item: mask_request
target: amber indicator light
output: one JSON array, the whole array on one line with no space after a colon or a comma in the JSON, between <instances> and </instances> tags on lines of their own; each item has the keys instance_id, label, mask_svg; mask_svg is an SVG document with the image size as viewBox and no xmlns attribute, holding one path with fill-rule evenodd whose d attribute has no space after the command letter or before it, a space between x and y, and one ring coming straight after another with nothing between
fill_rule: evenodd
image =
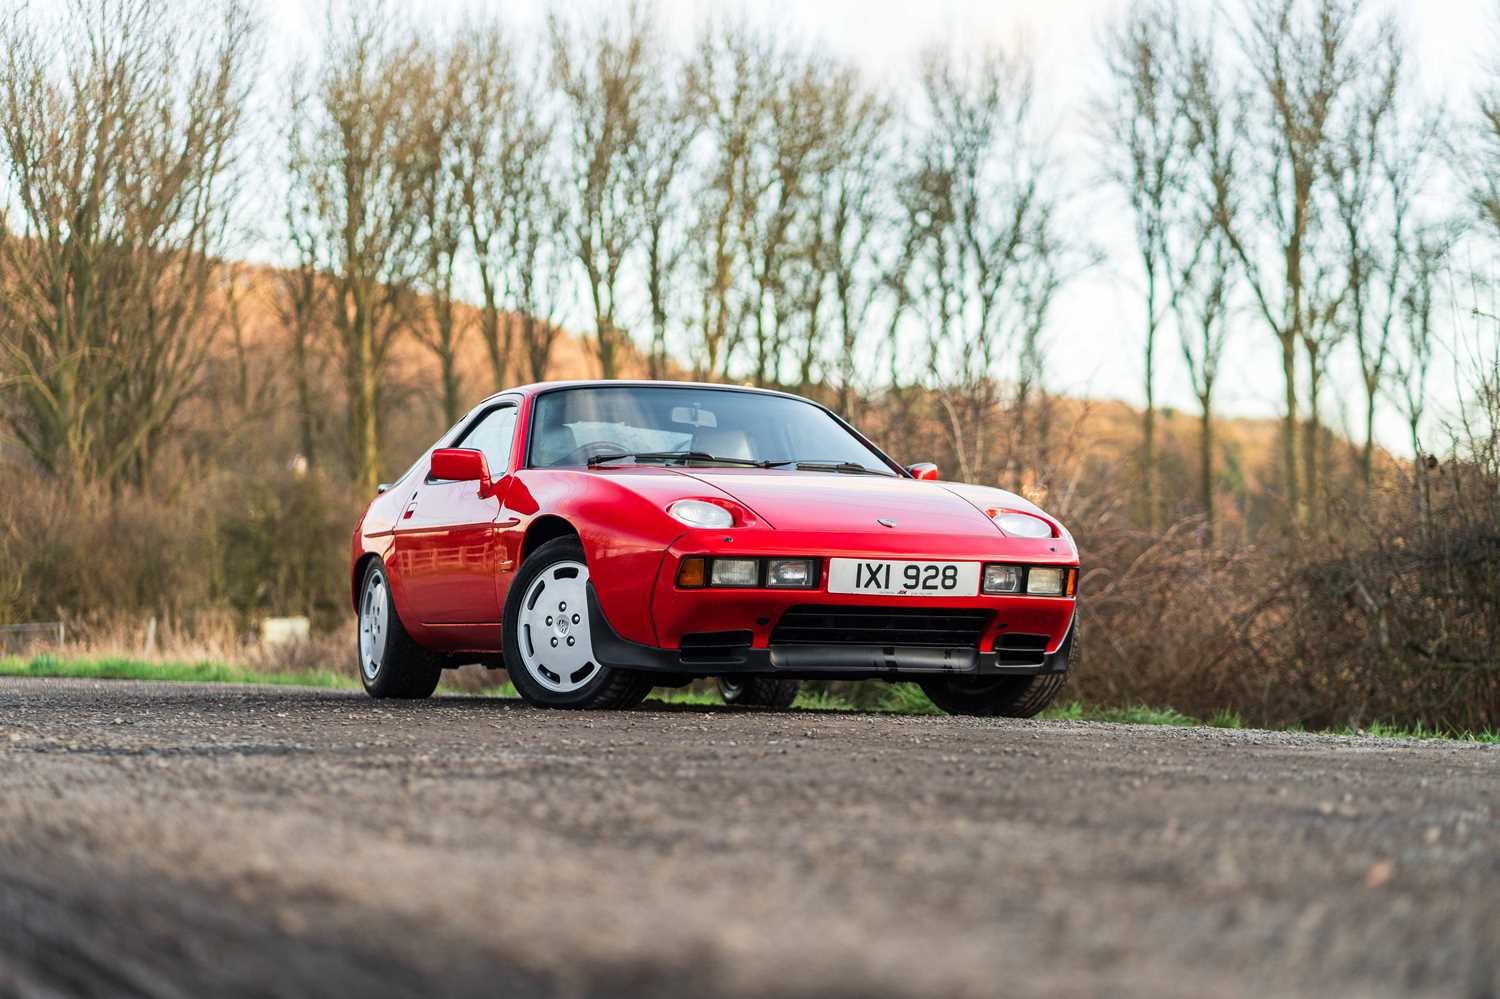
<instances>
[{"instance_id":1,"label":"amber indicator light","mask_svg":"<svg viewBox=\"0 0 1500 999\"><path fill-rule=\"evenodd\" d=\"M704 587L706 579L706 566L704 558L686 558L681 562L677 578L677 584L682 587L691 588Z\"/></svg>"}]
</instances>

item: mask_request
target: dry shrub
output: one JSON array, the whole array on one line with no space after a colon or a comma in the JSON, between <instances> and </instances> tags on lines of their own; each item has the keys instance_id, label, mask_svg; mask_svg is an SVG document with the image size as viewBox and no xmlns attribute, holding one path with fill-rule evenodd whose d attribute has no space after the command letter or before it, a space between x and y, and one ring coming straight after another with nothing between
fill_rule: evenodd
<instances>
[{"instance_id":1,"label":"dry shrub","mask_svg":"<svg viewBox=\"0 0 1500 999\"><path fill-rule=\"evenodd\" d=\"M317 475L292 473L254 474L232 470L196 479L167 498L136 491L82 495L18 468L12 475L19 488L0 492L0 610L9 621L60 619L88 641L139 649L147 620L157 618L158 644L171 635L209 647L238 645L263 616L306 615L322 630L347 620L347 540L358 513L351 502Z\"/></svg>"},{"instance_id":2,"label":"dry shrub","mask_svg":"<svg viewBox=\"0 0 1500 999\"><path fill-rule=\"evenodd\" d=\"M1464 730L1492 729L1500 718L1500 594L1491 583L1500 572L1500 530L1486 509L1466 506L1454 480L1465 480L1475 494L1476 469L1460 464L1430 491L1436 501L1426 526L1412 511L1410 486L1366 496L1352 509L1330 509L1324 531L1236 550L1218 550L1194 544L1190 521L1155 539L1128 532L1089 532L1081 539L1087 571L1082 606L1087 652L1084 667L1070 688L1076 697L1103 703L1149 702L1204 717L1228 707L1254 723L1318 727L1381 721Z\"/></svg>"}]
</instances>

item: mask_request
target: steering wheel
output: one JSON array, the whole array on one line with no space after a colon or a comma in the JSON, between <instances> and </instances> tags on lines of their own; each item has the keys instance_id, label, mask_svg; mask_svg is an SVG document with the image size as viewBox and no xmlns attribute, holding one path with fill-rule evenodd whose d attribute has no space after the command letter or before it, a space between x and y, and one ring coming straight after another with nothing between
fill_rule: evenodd
<instances>
[{"instance_id":1,"label":"steering wheel","mask_svg":"<svg viewBox=\"0 0 1500 999\"><path fill-rule=\"evenodd\" d=\"M614 455L623 455L631 453L630 449L624 447L612 441L600 440L586 443L577 447L556 461L555 465L563 466L587 464L588 459L597 456Z\"/></svg>"}]
</instances>

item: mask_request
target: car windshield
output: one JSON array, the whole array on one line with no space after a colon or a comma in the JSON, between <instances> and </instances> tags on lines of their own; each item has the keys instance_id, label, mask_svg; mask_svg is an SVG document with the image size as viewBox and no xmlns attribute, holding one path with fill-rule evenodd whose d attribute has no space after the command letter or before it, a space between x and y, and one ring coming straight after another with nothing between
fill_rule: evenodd
<instances>
[{"instance_id":1,"label":"car windshield","mask_svg":"<svg viewBox=\"0 0 1500 999\"><path fill-rule=\"evenodd\" d=\"M620 462L749 465L895 474L886 460L854 436L824 409L799 399L727 389L657 386L602 386L556 390L540 395L534 403L529 462L535 467L602 465Z\"/></svg>"}]
</instances>

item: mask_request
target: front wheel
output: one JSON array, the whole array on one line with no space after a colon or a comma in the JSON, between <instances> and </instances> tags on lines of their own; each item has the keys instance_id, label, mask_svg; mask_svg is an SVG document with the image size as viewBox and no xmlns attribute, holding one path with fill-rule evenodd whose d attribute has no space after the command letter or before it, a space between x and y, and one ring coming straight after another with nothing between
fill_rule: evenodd
<instances>
[{"instance_id":1,"label":"front wheel","mask_svg":"<svg viewBox=\"0 0 1500 999\"><path fill-rule=\"evenodd\" d=\"M581 544L574 538L558 538L543 545L525 560L510 588L503 617L504 660L511 680L523 700L532 706L574 709L619 709L640 704L653 686L643 674L604 666L596 659L591 638L587 599L589 570Z\"/></svg>"},{"instance_id":2,"label":"front wheel","mask_svg":"<svg viewBox=\"0 0 1500 999\"><path fill-rule=\"evenodd\" d=\"M726 704L741 706L757 706L787 708L793 704L800 689L800 681L793 679L778 679L770 677L719 677L717 683L720 694Z\"/></svg>"},{"instance_id":3,"label":"front wheel","mask_svg":"<svg viewBox=\"0 0 1500 999\"><path fill-rule=\"evenodd\" d=\"M921 687L933 704L948 714L1024 718L1033 717L1051 704L1062 690L1067 680L1068 671L1048 674L960 678L935 678L922 681ZM1073 631L1067 639L1067 668L1069 672L1076 667L1081 657L1081 638L1076 620Z\"/></svg>"},{"instance_id":4,"label":"front wheel","mask_svg":"<svg viewBox=\"0 0 1500 999\"><path fill-rule=\"evenodd\" d=\"M411 639L397 613L384 564L376 558L367 568L360 592L357 646L361 679L367 693L376 698L421 699L431 695L439 682L442 670L434 655Z\"/></svg>"},{"instance_id":5,"label":"front wheel","mask_svg":"<svg viewBox=\"0 0 1500 999\"><path fill-rule=\"evenodd\" d=\"M1033 717L1047 707L1062 689L1066 680L1066 672L1027 676L1003 676L979 678L950 678L923 680L920 685L932 703L950 715L995 716L1021 718Z\"/></svg>"}]
</instances>

